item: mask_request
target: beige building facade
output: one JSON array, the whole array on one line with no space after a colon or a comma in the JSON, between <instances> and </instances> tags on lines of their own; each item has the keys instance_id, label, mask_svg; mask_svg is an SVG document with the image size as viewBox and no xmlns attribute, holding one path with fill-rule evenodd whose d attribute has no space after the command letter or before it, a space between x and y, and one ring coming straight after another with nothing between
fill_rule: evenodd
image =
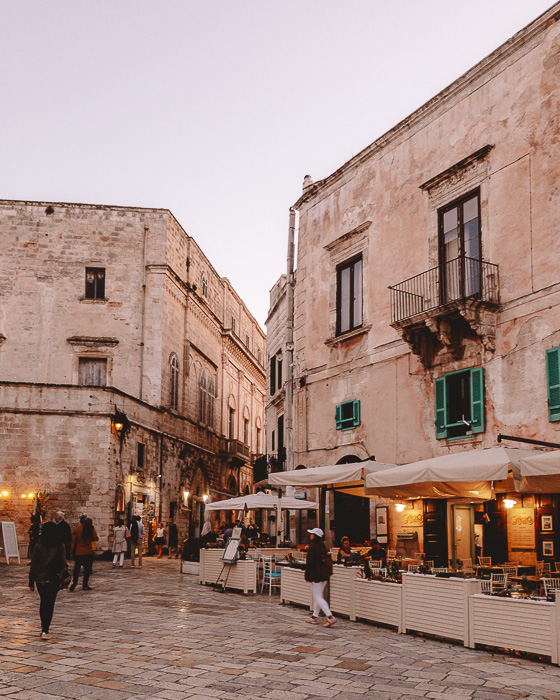
<instances>
[{"instance_id":1,"label":"beige building facade","mask_svg":"<svg viewBox=\"0 0 560 700\"><path fill-rule=\"evenodd\" d=\"M4 200L0 202L0 429L2 435L0 518L15 520L22 540L38 493L49 514L57 508L65 509L69 523L76 523L81 512L93 517L104 547L116 518L140 514L146 519L175 519L182 534L198 535L204 518L204 502L251 491L253 460L263 451L265 388L265 335L226 278L220 277L193 238L188 235L168 210Z\"/></svg>"},{"instance_id":2,"label":"beige building facade","mask_svg":"<svg viewBox=\"0 0 560 700\"><path fill-rule=\"evenodd\" d=\"M316 182L306 177L302 196L294 206L299 215L298 251L294 309L294 465L314 466L369 459L395 464L496 445L499 434L560 444L559 350L560 346L560 222L558 116L560 104L560 8L557 4L419 109L326 178ZM483 551L498 560L543 558L543 552L559 552L558 521L548 533L540 525L544 513L557 518L558 497L554 494L528 495L506 511L502 494L493 502L465 504L425 499L407 503L401 514L389 503L389 544L392 549L412 538L419 550L442 562L457 556L474 558ZM330 493L324 527L331 542L346 534L359 541L376 535L376 508L388 504ZM520 518L531 518L533 546L520 546L513 530ZM461 538L457 522L469 536Z\"/></svg>"}]
</instances>

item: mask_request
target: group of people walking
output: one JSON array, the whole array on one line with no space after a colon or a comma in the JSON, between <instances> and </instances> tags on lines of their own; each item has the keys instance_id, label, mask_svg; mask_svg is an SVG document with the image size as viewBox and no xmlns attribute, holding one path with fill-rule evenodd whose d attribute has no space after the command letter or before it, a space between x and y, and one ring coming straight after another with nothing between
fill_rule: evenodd
<instances>
[{"instance_id":1,"label":"group of people walking","mask_svg":"<svg viewBox=\"0 0 560 700\"><path fill-rule=\"evenodd\" d=\"M112 548L113 558L113 568L123 568L125 555L130 542L131 550L131 567L134 569L137 555L139 568L142 568L142 549L146 531L140 516L134 516L130 526L126 527L123 520L119 519L113 531L114 536ZM162 522L155 521L150 527L153 534L153 543L159 559L163 557L163 549L167 541L169 558L178 557L178 531L177 526L171 518L166 529Z\"/></svg>"}]
</instances>

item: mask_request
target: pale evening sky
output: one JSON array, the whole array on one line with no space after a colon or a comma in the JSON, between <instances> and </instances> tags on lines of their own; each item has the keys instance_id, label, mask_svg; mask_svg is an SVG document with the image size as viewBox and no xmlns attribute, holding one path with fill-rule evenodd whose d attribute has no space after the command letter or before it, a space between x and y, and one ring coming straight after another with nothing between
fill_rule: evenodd
<instances>
[{"instance_id":1,"label":"pale evening sky","mask_svg":"<svg viewBox=\"0 0 560 700\"><path fill-rule=\"evenodd\" d=\"M288 210L299 196L304 175L310 173L315 180L325 177L479 61L551 5L550 0L156 0L16 0L0 0L1 132L0 198L78 202L169 208L189 234L196 239L220 275L227 276L262 325L267 315L269 290L285 269Z\"/></svg>"}]
</instances>

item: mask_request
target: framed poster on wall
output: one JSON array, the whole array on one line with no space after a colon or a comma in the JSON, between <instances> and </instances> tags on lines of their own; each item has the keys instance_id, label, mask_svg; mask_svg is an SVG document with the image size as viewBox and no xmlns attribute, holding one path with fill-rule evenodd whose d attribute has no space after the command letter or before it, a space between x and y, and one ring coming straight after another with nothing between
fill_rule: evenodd
<instances>
[{"instance_id":1,"label":"framed poster on wall","mask_svg":"<svg viewBox=\"0 0 560 700\"><path fill-rule=\"evenodd\" d=\"M551 515L542 515L541 518L541 531L546 532L552 532L553 530L553 516Z\"/></svg>"},{"instance_id":2,"label":"framed poster on wall","mask_svg":"<svg viewBox=\"0 0 560 700\"><path fill-rule=\"evenodd\" d=\"M543 556L546 557L553 557L554 555L554 545L553 541L543 541L542 545L543 547Z\"/></svg>"},{"instance_id":3,"label":"framed poster on wall","mask_svg":"<svg viewBox=\"0 0 560 700\"><path fill-rule=\"evenodd\" d=\"M377 541L381 544L388 544L388 506L376 506L376 525Z\"/></svg>"}]
</instances>

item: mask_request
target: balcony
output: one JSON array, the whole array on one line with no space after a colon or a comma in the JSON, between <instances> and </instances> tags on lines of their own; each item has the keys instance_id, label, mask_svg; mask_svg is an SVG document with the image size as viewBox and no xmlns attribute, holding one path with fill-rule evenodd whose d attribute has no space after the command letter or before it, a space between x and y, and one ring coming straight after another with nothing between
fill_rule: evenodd
<instances>
[{"instance_id":1,"label":"balcony","mask_svg":"<svg viewBox=\"0 0 560 700\"><path fill-rule=\"evenodd\" d=\"M437 347L433 344L436 340L451 351L454 357L461 357L462 347L461 340L469 330L479 337L485 349L494 351L496 312L499 307L499 271L497 265L483 260L460 256L440 266L435 267L390 287L391 293L391 324L402 336L424 363L428 365Z\"/></svg>"},{"instance_id":2,"label":"balcony","mask_svg":"<svg viewBox=\"0 0 560 700\"><path fill-rule=\"evenodd\" d=\"M233 440L231 439L227 441L227 452L231 457L235 457L243 460L246 462L250 462L251 456L250 446L238 440Z\"/></svg>"}]
</instances>

